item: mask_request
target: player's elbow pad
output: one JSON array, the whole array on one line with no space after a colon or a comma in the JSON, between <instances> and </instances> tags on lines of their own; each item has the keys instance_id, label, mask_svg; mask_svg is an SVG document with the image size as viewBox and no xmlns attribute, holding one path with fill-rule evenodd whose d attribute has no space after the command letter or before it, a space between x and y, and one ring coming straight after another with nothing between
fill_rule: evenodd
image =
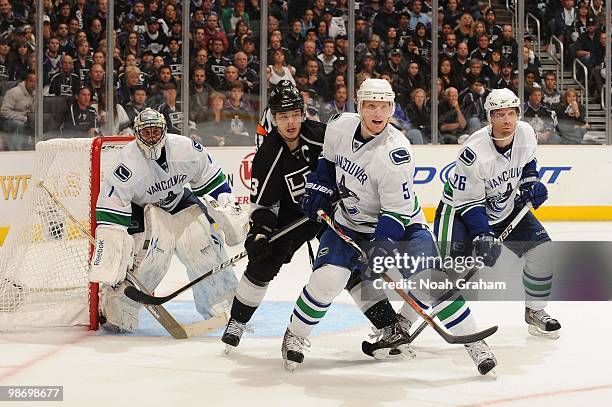
<instances>
[{"instance_id":1,"label":"player's elbow pad","mask_svg":"<svg viewBox=\"0 0 612 407\"><path fill-rule=\"evenodd\" d=\"M463 220L466 225L472 239L481 234L490 233L491 229L488 223L488 218L486 214L486 210L484 206L476 206L463 213L461 216Z\"/></svg>"}]
</instances>

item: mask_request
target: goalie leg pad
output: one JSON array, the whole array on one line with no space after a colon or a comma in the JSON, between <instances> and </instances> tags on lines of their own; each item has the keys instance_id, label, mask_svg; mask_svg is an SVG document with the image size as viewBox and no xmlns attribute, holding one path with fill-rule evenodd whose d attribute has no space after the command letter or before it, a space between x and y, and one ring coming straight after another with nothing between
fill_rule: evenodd
<instances>
[{"instance_id":1,"label":"goalie leg pad","mask_svg":"<svg viewBox=\"0 0 612 407\"><path fill-rule=\"evenodd\" d=\"M217 233L209 222L206 216L198 206L194 205L174 215L173 228L177 237L176 244L176 252L177 256L187 269L188 277L192 280L213 269L228 258L223 245L221 236ZM207 278L202 282L193 287L194 298L197 310L203 317L207 319L229 309L237 285L237 281L232 267L228 267Z\"/></svg>"},{"instance_id":2,"label":"goalie leg pad","mask_svg":"<svg viewBox=\"0 0 612 407\"><path fill-rule=\"evenodd\" d=\"M129 332L133 332L137 330L139 321L139 310L141 305L133 301L124 295L125 284L113 289L110 285L105 284L100 287L100 306L101 312L109 323Z\"/></svg>"},{"instance_id":3,"label":"goalie leg pad","mask_svg":"<svg viewBox=\"0 0 612 407\"><path fill-rule=\"evenodd\" d=\"M132 266L133 259L134 241L125 228L106 225L99 225L96 229L96 240L89 276L89 281L104 283L115 285L124 280L126 275L126 271Z\"/></svg>"},{"instance_id":4,"label":"goalie leg pad","mask_svg":"<svg viewBox=\"0 0 612 407\"><path fill-rule=\"evenodd\" d=\"M133 274L146 288L152 291L157 287L167 272L175 249L175 239L172 226L174 216L154 205L146 205L144 212L144 233L139 233L134 235L135 249L134 269Z\"/></svg>"}]
</instances>

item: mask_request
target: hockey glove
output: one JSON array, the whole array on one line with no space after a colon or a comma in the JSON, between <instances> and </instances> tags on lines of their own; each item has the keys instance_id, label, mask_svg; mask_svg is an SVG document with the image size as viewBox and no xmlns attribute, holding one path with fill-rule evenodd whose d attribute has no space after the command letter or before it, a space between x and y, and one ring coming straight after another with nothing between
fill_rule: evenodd
<instances>
[{"instance_id":1,"label":"hockey glove","mask_svg":"<svg viewBox=\"0 0 612 407\"><path fill-rule=\"evenodd\" d=\"M306 177L306 181L305 192L301 195L299 203L300 208L304 214L314 221L320 221L317 211L321 209L331 216L336 193L335 190L335 185L319 181L316 172L311 172Z\"/></svg>"},{"instance_id":2,"label":"hockey glove","mask_svg":"<svg viewBox=\"0 0 612 407\"><path fill-rule=\"evenodd\" d=\"M384 267L386 257L394 257L397 251L396 243L391 239L385 236L379 235L375 235L375 237L370 241L371 247L367 254L368 254L368 269L375 274L374 277L379 277L377 276L384 273L388 270Z\"/></svg>"},{"instance_id":3,"label":"hockey glove","mask_svg":"<svg viewBox=\"0 0 612 407\"><path fill-rule=\"evenodd\" d=\"M501 244L495 238L494 234L491 232L481 234L475 237L473 241L473 245L477 256L482 258L484 266L493 267L501 253Z\"/></svg>"},{"instance_id":4,"label":"hockey glove","mask_svg":"<svg viewBox=\"0 0 612 407\"><path fill-rule=\"evenodd\" d=\"M543 183L539 182L535 182L531 183L525 183L519 186L520 195L519 200L524 206L529 202L533 203L533 208L536 209L542 205L548 198L548 192L546 187Z\"/></svg>"},{"instance_id":5,"label":"hockey glove","mask_svg":"<svg viewBox=\"0 0 612 407\"><path fill-rule=\"evenodd\" d=\"M270 242L269 241L276 223L276 216L270 211L266 209L258 209L253 212L251 216L251 226L244 243L245 250L247 251L249 261L257 261L265 258L271 255L273 250Z\"/></svg>"}]
</instances>

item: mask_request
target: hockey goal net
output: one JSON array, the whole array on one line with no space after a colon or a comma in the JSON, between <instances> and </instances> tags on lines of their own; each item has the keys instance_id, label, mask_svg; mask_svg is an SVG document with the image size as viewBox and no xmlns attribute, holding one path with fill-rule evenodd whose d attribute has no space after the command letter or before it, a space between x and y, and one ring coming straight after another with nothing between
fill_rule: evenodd
<instances>
[{"instance_id":1,"label":"hockey goal net","mask_svg":"<svg viewBox=\"0 0 612 407\"><path fill-rule=\"evenodd\" d=\"M6 242L0 249L0 330L13 330L22 328L85 325L94 330L98 328L98 285L88 283L88 265L92 248L90 240L82 228L94 235L95 227L95 205L104 173L112 168L120 150L132 137L100 137L93 139L55 139L37 143L33 171L20 211L14 216ZM79 226L67 216L66 209L78 221ZM65 208L60 207L50 196L50 192ZM49 192L40 187L41 180Z\"/></svg>"}]
</instances>

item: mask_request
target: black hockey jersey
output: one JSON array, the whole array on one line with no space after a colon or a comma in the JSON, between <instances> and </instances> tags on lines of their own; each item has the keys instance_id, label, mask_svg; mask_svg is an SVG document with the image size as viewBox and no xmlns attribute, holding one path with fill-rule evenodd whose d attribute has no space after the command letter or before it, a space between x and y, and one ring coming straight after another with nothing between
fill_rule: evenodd
<instances>
[{"instance_id":1,"label":"black hockey jersey","mask_svg":"<svg viewBox=\"0 0 612 407\"><path fill-rule=\"evenodd\" d=\"M290 223L303 216L298 205L300 195L305 191L305 178L308 173L316 170L318 159L322 151L326 124L310 120L306 120L302 124L299 140L299 145L294 151L290 151L276 128L271 131L257 152L253 160L251 183L251 204L254 210L263 207L268 208L277 213L278 218L277 227L281 227Z\"/></svg>"}]
</instances>

